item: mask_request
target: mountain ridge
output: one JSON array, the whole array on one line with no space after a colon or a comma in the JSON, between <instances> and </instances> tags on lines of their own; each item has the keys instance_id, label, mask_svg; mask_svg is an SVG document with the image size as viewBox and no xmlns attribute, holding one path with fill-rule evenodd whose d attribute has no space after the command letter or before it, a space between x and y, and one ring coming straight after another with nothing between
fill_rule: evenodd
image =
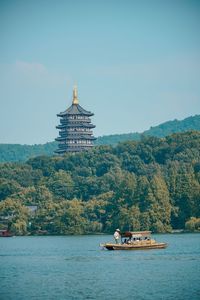
<instances>
[{"instance_id":1,"label":"mountain ridge","mask_svg":"<svg viewBox=\"0 0 200 300\"><path fill-rule=\"evenodd\" d=\"M95 143L96 146L103 145L116 145L120 142L131 140L139 141L144 136L164 137L171 134L176 133L183 132L191 130L200 130L200 115L194 115L186 118L182 120L173 120L167 121L156 126L153 126L141 133L135 132L130 133L118 134L106 135L98 137ZM0 144L0 162L10 162L25 161L30 158L40 155L46 155L50 156L54 154L54 150L58 147L56 142L48 142L44 144L27 145L15 144Z\"/></svg>"}]
</instances>

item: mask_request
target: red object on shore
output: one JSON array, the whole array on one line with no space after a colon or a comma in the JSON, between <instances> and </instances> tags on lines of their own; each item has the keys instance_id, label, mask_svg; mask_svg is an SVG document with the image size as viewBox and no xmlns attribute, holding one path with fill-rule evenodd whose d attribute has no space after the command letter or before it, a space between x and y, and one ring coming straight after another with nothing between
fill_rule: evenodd
<instances>
[{"instance_id":1,"label":"red object on shore","mask_svg":"<svg viewBox=\"0 0 200 300\"><path fill-rule=\"evenodd\" d=\"M11 232L6 229L4 230L0 230L0 237L12 237L13 236Z\"/></svg>"}]
</instances>

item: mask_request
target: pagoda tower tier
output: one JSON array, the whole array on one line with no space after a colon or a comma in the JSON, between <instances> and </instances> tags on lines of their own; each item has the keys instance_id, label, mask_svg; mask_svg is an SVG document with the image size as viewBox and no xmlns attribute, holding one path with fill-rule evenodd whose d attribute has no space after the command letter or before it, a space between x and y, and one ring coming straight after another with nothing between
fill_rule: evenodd
<instances>
[{"instance_id":1,"label":"pagoda tower tier","mask_svg":"<svg viewBox=\"0 0 200 300\"><path fill-rule=\"evenodd\" d=\"M73 90L73 98L72 105L64 111L56 115L60 118L60 124L55 128L59 129L59 136L55 139L58 143L58 149L54 152L59 154L63 154L67 152L79 152L89 150L93 147L93 143L96 138L94 137L91 129L95 128L95 125L91 124L91 118L94 114L82 108L79 104L77 93L77 89L76 86Z\"/></svg>"}]
</instances>

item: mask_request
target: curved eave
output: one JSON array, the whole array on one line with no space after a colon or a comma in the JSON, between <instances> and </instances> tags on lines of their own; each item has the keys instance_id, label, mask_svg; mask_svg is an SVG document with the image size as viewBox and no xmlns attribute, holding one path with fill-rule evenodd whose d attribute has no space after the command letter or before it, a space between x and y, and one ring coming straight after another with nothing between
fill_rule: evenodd
<instances>
[{"instance_id":1,"label":"curved eave","mask_svg":"<svg viewBox=\"0 0 200 300\"><path fill-rule=\"evenodd\" d=\"M59 154L67 152L65 151L67 150L58 149L54 151L54 153L58 153Z\"/></svg>"},{"instance_id":2,"label":"curved eave","mask_svg":"<svg viewBox=\"0 0 200 300\"><path fill-rule=\"evenodd\" d=\"M55 127L58 129L61 129L70 127L79 128L95 128L96 126L92 124L84 123L86 124L72 124L66 123L68 124L61 124Z\"/></svg>"},{"instance_id":3,"label":"curved eave","mask_svg":"<svg viewBox=\"0 0 200 300\"><path fill-rule=\"evenodd\" d=\"M88 146L90 145L80 147L76 145L76 146L65 148L67 149L58 149L54 151L54 153L61 154L70 153L81 152L90 150L93 146L93 145Z\"/></svg>"},{"instance_id":4,"label":"curved eave","mask_svg":"<svg viewBox=\"0 0 200 300\"><path fill-rule=\"evenodd\" d=\"M91 112L84 109L78 104L72 104L68 109L63 112L61 112L58 114L56 115L59 117L63 117L67 115L82 115L91 116L95 115Z\"/></svg>"},{"instance_id":5,"label":"curved eave","mask_svg":"<svg viewBox=\"0 0 200 300\"><path fill-rule=\"evenodd\" d=\"M72 136L74 137L70 136L65 136L67 137L59 137L54 140L56 141L60 142L58 141L73 140L96 140L96 138L92 136L80 136L82 137L78 136L76 137Z\"/></svg>"}]
</instances>

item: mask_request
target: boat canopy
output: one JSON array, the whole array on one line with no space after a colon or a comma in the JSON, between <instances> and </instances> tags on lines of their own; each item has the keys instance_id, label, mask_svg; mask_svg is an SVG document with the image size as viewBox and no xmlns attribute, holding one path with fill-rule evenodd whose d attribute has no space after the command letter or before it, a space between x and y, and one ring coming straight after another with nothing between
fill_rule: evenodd
<instances>
[{"instance_id":1,"label":"boat canopy","mask_svg":"<svg viewBox=\"0 0 200 300\"><path fill-rule=\"evenodd\" d=\"M121 237L127 237L131 238L132 237L137 238L149 236L151 235L151 231L139 231L135 232L128 231L121 233Z\"/></svg>"}]
</instances>

